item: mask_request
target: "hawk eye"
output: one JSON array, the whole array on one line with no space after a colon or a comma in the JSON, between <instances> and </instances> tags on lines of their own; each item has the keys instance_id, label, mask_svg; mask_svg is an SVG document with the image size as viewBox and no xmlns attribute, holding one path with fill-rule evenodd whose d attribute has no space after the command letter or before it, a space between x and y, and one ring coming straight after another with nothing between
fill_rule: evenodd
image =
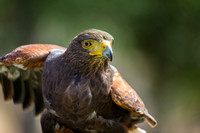
<instances>
[{"instance_id":1,"label":"hawk eye","mask_svg":"<svg viewBox=\"0 0 200 133\"><path fill-rule=\"evenodd\" d=\"M92 47L92 43L89 41L83 41L82 43L82 47L86 49L90 47L91 45Z\"/></svg>"}]
</instances>

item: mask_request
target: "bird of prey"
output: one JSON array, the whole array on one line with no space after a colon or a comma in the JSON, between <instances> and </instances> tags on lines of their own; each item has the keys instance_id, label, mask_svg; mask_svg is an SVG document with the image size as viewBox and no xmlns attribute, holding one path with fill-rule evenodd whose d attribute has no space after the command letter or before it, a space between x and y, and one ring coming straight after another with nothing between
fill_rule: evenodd
<instances>
[{"instance_id":1,"label":"bird of prey","mask_svg":"<svg viewBox=\"0 0 200 133\"><path fill-rule=\"evenodd\" d=\"M145 131L135 126L135 124L145 121L154 128L157 124L156 121L148 112L142 100L135 91L122 77L116 68L110 64L113 57L112 44L113 46L113 38L109 33L99 30L91 29L82 32L79 34L72 40L67 49L60 46L49 44L32 44L19 47L4 56L0 57L0 76L5 100L13 99L14 103L21 103L24 109L30 106L34 103L35 107L35 113L38 114L43 111L41 118L42 133L96 133L127 133L132 131L145 132Z\"/></svg>"}]
</instances>

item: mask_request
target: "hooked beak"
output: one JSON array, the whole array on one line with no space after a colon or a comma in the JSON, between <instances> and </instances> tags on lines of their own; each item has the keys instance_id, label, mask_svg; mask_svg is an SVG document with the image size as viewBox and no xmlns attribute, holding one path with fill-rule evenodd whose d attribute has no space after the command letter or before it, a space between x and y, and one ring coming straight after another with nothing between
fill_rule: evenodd
<instances>
[{"instance_id":1,"label":"hooked beak","mask_svg":"<svg viewBox=\"0 0 200 133\"><path fill-rule=\"evenodd\" d=\"M112 53L111 42L109 41L104 41L103 44L106 45L106 48L103 52L103 57L107 58L111 61L112 61L113 51Z\"/></svg>"}]
</instances>

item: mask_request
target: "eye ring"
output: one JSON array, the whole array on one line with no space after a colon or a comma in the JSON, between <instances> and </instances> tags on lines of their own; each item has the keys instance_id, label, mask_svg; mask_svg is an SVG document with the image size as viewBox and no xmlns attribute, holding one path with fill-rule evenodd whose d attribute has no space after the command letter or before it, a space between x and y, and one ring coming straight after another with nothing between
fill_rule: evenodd
<instances>
[{"instance_id":1,"label":"eye ring","mask_svg":"<svg viewBox=\"0 0 200 133\"><path fill-rule=\"evenodd\" d=\"M82 41L82 47L86 49L90 47L91 45L92 47L92 43L89 41Z\"/></svg>"}]
</instances>

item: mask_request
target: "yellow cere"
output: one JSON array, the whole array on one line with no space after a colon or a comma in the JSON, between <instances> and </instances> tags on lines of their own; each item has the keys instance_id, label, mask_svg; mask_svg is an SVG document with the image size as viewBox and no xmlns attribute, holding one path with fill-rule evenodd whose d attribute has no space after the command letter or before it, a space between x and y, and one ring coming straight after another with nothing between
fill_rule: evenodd
<instances>
[{"instance_id":1,"label":"yellow cere","mask_svg":"<svg viewBox=\"0 0 200 133\"><path fill-rule=\"evenodd\" d=\"M108 46L104 43L99 43L98 41L94 40L85 40L83 41L82 42L82 47L85 49L89 50L91 52L89 53L91 56L102 57L103 56L103 52L106 48Z\"/></svg>"}]
</instances>

